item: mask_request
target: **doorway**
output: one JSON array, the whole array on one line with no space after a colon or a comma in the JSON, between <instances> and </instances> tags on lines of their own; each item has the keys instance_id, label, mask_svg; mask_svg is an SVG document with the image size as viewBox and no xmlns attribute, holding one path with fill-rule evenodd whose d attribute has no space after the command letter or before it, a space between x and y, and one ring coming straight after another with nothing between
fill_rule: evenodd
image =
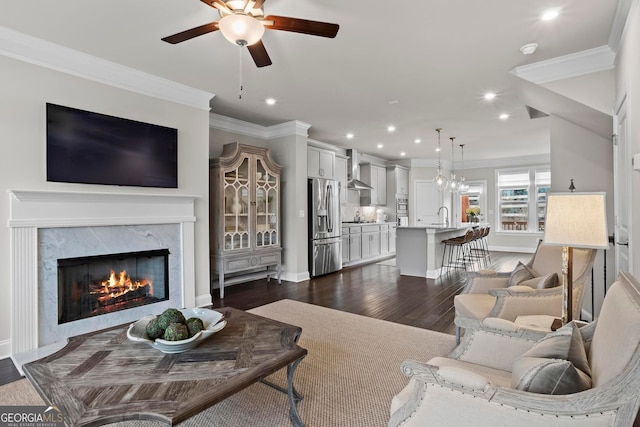
<instances>
[{"instance_id":1,"label":"doorway","mask_svg":"<svg viewBox=\"0 0 640 427\"><path fill-rule=\"evenodd\" d=\"M632 244L629 238L631 234L632 203L631 184L631 156L629 136L629 127L627 109L627 98L625 94L616 109L614 128L614 165L614 183L615 253L616 262L615 267L615 277L623 270L633 274L633 265L631 261L633 252Z\"/></svg>"},{"instance_id":2,"label":"doorway","mask_svg":"<svg viewBox=\"0 0 640 427\"><path fill-rule=\"evenodd\" d=\"M439 192L431 180L416 180L414 188L415 192L415 199L413 221L413 226L427 226L436 223L443 223L445 220L444 211L438 216L438 209L445 204L450 210L450 203L443 202L443 197L442 192ZM451 222L451 215L449 219Z\"/></svg>"}]
</instances>

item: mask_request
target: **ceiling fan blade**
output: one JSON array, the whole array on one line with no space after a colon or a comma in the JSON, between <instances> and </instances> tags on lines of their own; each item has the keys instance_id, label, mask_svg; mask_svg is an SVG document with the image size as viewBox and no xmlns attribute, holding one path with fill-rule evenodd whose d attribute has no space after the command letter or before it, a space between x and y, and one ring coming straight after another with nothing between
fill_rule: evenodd
<instances>
[{"instance_id":1,"label":"ceiling fan blade","mask_svg":"<svg viewBox=\"0 0 640 427\"><path fill-rule=\"evenodd\" d=\"M264 0L256 0L255 3L256 4L252 7L255 9L258 9L262 7L264 3Z\"/></svg>"},{"instance_id":2,"label":"ceiling fan blade","mask_svg":"<svg viewBox=\"0 0 640 427\"><path fill-rule=\"evenodd\" d=\"M268 54L261 40L260 40L252 45L246 46L253 59L257 67L263 67L271 65L272 63Z\"/></svg>"},{"instance_id":3,"label":"ceiling fan blade","mask_svg":"<svg viewBox=\"0 0 640 427\"><path fill-rule=\"evenodd\" d=\"M273 21L273 24L269 25L265 23L265 27L269 29L301 33L311 35L333 38L336 36L339 29L339 25L335 24L280 16L270 15L264 18L265 21Z\"/></svg>"},{"instance_id":4,"label":"ceiling fan blade","mask_svg":"<svg viewBox=\"0 0 640 427\"><path fill-rule=\"evenodd\" d=\"M202 35L213 32L219 30L216 21L211 23L207 24L197 27L169 36L162 38L163 41L173 44L176 44L196 37Z\"/></svg>"},{"instance_id":5,"label":"ceiling fan blade","mask_svg":"<svg viewBox=\"0 0 640 427\"><path fill-rule=\"evenodd\" d=\"M219 0L200 0L204 3L219 10L222 10L230 14L233 13L232 11L223 1Z\"/></svg>"}]
</instances>

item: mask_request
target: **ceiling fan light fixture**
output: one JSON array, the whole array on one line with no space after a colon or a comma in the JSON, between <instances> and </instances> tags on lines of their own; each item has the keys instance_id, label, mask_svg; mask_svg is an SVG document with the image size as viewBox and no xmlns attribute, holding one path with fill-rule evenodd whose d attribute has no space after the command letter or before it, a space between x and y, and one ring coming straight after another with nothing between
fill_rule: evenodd
<instances>
[{"instance_id":1,"label":"ceiling fan light fixture","mask_svg":"<svg viewBox=\"0 0 640 427\"><path fill-rule=\"evenodd\" d=\"M259 21L252 17L244 14L235 14L231 15L227 15L221 18L218 23L221 32L226 39L232 43L242 46L249 45L253 45L261 39L265 31L263 24Z\"/></svg>"}]
</instances>

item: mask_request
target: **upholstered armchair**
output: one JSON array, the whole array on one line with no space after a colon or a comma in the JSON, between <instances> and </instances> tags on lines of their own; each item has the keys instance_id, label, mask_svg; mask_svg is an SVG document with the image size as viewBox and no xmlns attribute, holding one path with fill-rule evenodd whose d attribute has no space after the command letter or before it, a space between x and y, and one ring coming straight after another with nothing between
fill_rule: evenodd
<instances>
[{"instance_id":1,"label":"upholstered armchair","mask_svg":"<svg viewBox=\"0 0 640 427\"><path fill-rule=\"evenodd\" d=\"M405 360L400 370L410 378L408 385L392 399L389 427L436 426L472 426L476 427L515 426L540 427L563 426L600 426L627 427L632 425L640 406L638 387L640 383L640 284L629 275L622 273L608 291L599 318L586 326L574 321L538 340L540 333L524 330L506 319L486 318L477 329L468 329L460 345L447 357L436 357L425 363Z\"/></svg>"},{"instance_id":2,"label":"upholstered armchair","mask_svg":"<svg viewBox=\"0 0 640 427\"><path fill-rule=\"evenodd\" d=\"M460 295L454 296L456 335L456 343L460 341L460 328L474 327L486 317L496 317L512 321L522 315L547 315L561 317L562 297L561 279L562 275L562 248L558 246L550 246L540 243L534 255L527 264L521 264L511 273L499 273L489 270L467 273L467 281ZM596 251L592 249L574 249L573 266L573 305L572 312L573 318L579 318L586 284L590 281L592 267L595 259Z\"/></svg>"}]
</instances>

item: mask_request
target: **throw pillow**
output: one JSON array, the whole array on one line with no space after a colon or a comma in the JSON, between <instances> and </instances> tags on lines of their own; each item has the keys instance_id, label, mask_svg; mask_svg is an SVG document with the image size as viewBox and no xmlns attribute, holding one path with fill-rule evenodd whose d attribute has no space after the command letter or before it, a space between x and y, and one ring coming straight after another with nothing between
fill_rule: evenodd
<instances>
[{"instance_id":1,"label":"throw pillow","mask_svg":"<svg viewBox=\"0 0 640 427\"><path fill-rule=\"evenodd\" d=\"M545 394L569 394L583 391L591 387L591 373L581 333L575 324L571 323L546 336L514 362L512 370L512 387L520 390Z\"/></svg>"},{"instance_id":2,"label":"throw pillow","mask_svg":"<svg viewBox=\"0 0 640 427\"><path fill-rule=\"evenodd\" d=\"M551 288L559 286L559 281L557 273L553 273L546 276L535 277L531 279L521 281L518 285L528 286L534 289L544 289Z\"/></svg>"},{"instance_id":3,"label":"throw pillow","mask_svg":"<svg viewBox=\"0 0 640 427\"><path fill-rule=\"evenodd\" d=\"M534 278L539 275L535 271L526 265L519 261L516 267L511 274L508 282L508 286L518 285L522 281Z\"/></svg>"}]
</instances>

